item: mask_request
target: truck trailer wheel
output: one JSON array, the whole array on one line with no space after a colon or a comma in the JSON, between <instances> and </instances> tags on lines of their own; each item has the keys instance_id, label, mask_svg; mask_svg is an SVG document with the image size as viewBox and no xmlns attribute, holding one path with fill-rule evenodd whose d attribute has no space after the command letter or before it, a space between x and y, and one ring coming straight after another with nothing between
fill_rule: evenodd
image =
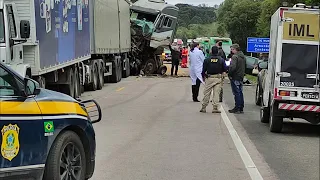
<instances>
[{"instance_id":1,"label":"truck trailer wheel","mask_svg":"<svg viewBox=\"0 0 320 180\"><path fill-rule=\"evenodd\" d=\"M126 70L123 70L122 74L123 76L121 77L126 78L130 76L130 64L129 59L127 59L124 64L124 65L126 68Z\"/></svg>"},{"instance_id":2,"label":"truck trailer wheel","mask_svg":"<svg viewBox=\"0 0 320 180\"><path fill-rule=\"evenodd\" d=\"M86 160L84 148L82 143L78 135L71 131L65 131L57 137L50 150L45 167L45 171L43 179L48 180L55 180L70 179L85 180L86 168Z\"/></svg>"},{"instance_id":3,"label":"truck trailer wheel","mask_svg":"<svg viewBox=\"0 0 320 180\"><path fill-rule=\"evenodd\" d=\"M276 103L271 106L270 115L270 130L271 132L280 133L282 131L283 123L283 117L279 116L276 115L277 111L278 111L278 107L277 103Z\"/></svg>"},{"instance_id":4,"label":"truck trailer wheel","mask_svg":"<svg viewBox=\"0 0 320 180\"><path fill-rule=\"evenodd\" d=\"M120 64L121 59L117 59L113 62L112 63L113 68L112 70L112 74L110 78L110 82L112 83L116 83L120 81L121 81L122 75L122 67L121 62Z\"/></svg>"},{"instance_id":5,"label":"truck trailer wheel","mask_svg":"<svg viewBox=\"0 0 320 180\"><path fill-rule=\"evenodd\" d=\"M81 93L81 90L80 81L78 68L75 68L74 75L74 87L75 85L74 92L75 90L74 94L74 98L76 98L80 97Z\"/></svg>"},{"instance_id":6,"label":"truck trailer wheel","mask_svg":"<svg viewBox=\"0 0 320 180\"><path fill-rule=\"evenodd\" d=\"M72 97L75 97L75 89L74 74L73 68L68 68L67 73L66 71L67 75L67 80L68 84L64 85L63 86L61 90L64 93Z\"/></svg>"},{"instance_id":7,"label":"truck trailer wheel","mask_svg":"<svg viewBox=\"0 0 320 180\"><path fill-rule=\"evenodd\" d=\"M99 63L98 70L98 82L97 89L100 90L103 88L104 84L104 71L103 64L101 63Z\"/></svg>"},{"instance_id":8,"label":"truck trailer wheel","mask_svg":"<svg viewBox=\"0 0 320 180\"><path fill-rule=\"evenodd\" d=\"M96 91L98 87L98 75L99 77L98 72L98 68L97 63L95 63L93 64L92 75L92 82L90 83L88 88L90 89L88 90L95 91Z\"/></svg>"}]
</instances>

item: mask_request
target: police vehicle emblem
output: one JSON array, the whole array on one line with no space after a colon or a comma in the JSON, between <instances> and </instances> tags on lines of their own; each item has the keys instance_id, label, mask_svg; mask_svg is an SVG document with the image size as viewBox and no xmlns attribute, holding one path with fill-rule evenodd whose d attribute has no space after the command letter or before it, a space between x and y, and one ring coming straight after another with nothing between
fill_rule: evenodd
<instances>
[{"instance_id":1,"label":"police vehicle emblem","mask_svg":"<svg viewBox=\"0 0 320 180\"><path fill-rule=\"evenodd\" d=\"M10 161L18 155L20 147L19 138L19 132L20 128L15 124L15 125L10 124L7 126L3 126L2 131L1 129L2 136L1 153L3 157L4 158L9 160Z\"/></svg>"}]
</instances>

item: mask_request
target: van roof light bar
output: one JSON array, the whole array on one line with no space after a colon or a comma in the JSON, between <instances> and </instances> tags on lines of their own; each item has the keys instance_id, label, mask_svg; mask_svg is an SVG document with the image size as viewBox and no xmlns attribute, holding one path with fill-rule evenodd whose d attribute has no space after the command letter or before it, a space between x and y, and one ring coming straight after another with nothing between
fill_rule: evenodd
<instances>
[{"instance_id":1,"label":"van roof light bar","mask_svg":"<svg viewBox=\"0 0 320 180\"><path fill-rule=\"evenodd\" d=\"M319 6L308 6L302 3L297 3L299 4L295 4L293 7L293 8L300 9L300 8L307 9L319 9Z\"/></svg>"}]
</instances>

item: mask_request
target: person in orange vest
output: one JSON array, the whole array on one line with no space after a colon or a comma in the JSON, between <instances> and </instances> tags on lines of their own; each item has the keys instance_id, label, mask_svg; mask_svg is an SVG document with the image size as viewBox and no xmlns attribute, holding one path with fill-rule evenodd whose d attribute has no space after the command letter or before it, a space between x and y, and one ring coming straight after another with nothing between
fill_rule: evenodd
<instances>
[{"instance_id":1,"label":"person in orange vest","mask_svg":"<svg viewBox=\"0 0 320 180\"><path fill-rule=\"evenodd\" d=\"M182 54L182 62L181 67L184 68L188 68L187 64L188 62L188 49L185 47L183 47Z\"/></svg>"}]
</instances>

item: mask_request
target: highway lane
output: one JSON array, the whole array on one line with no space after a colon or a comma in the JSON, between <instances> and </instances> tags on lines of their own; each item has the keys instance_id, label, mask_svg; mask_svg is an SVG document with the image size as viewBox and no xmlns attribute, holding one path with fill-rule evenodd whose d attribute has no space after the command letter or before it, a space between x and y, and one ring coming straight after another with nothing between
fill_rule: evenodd
<instances>
[{"instance_id":1,"label":"highway lane","mask_svg":"<svg viewBox=\"0 0 320 180\"><path fill-rule=\"evenodd\" d=\"M115 179L196 179L219 179L247 180L251 179L247 169L254 170L254 166L246 167L230 134L221 115L215 115L210 112L212 106L208 106L208 113L204 114L199 112L201 105L191 101L191 87L189 78L159 78L155 77L143 78L129 77L116 84L106 84L102 91L88 92L81 98L94 98L99 102L103 110L103 120L94 126L96 131L97 145L96 170L92 179L96 180ZM264 178L272 180L276 179L266 164L257 152L252 144L236 124L236 119L230 118L246 147Z\"/></svg>"},{"instance_id":2,"label":"highway lane","mask_svg":"<svg viewBox=\"0 0 320 180\"><path fill-rule=\"evenodd\" d=\"M319 145L320 141L320 125L312 125L305 121L298 119L294 119L294 121L286 120L284 125L283 132L279 134L269 132L269 124L264 124L259 121L259 107L255 105L254 101L255 91L255 86L244 86L245 108L245 113L241 115L236 115L236 117L243 127L251 140L255 145L255 146L262 155L273 171L278 175L280 179L289 180L319 180L320 172L319 157L320 149ZM224 91L225 103L231 108L235 105L231 91L230 84L225 84Z\"/></svg>"}]
</instances>

